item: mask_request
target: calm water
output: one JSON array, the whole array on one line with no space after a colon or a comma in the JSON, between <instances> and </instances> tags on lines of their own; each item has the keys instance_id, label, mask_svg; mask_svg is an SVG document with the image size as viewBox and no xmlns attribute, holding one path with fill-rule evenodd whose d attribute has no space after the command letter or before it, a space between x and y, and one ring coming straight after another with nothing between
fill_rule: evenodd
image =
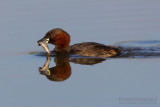
<instances>
[{"instance_id":1,"label":"calm water","mask_svg":"<svg viewBox=\"0 0 160 107\"><path fill-rule=\"evenodd\" d=\"M1 71L0 80L0 107L42 107L46 106L63 107L108 107L122 107L126 106L133 107L160 107L160 90L159 79L160 73L159 68L160 60L159 53L160 41L160 1L156 0L114 0L106 1L102 0L98 1L94 0L83 0L79 1L71 0L27 0L29 1L17 0L12 1L4 0L0 4L0 26L1 32L0 47L1 51L0 56ZM66 75L60 74L64 77L64 81L59 82L50 80L44 74L49 75L49 73L53 74L52 70L50 69L50 73L47 69L39 71L40 67L42 68L46 62L50 64L49 68L58 68L55 62L61 63L61 59L53 57L48 60L46 57L38 56L29 53L43 51L42 47L38 47L36 41L43 37L47 31L56 27L60 27L67 31L71 36L71 44L87 41L99 42L108 45L113 45L125 47L125 51L133 53L129 57L115 58L109 58L105 60L97 60L102 63L95 64L95 59L90 59L89 63L94 63L93 65L86 65L86 59L78 59L82 64L74 63L78 61L70 58L64 60L67 62L61 64L64 66L68 68ZM126 50L129 48L136 48L136 50ZM50 45L50 49L55 48ZM141 53L137 55L137 51ZM144 50L138 50L139 48Z\"/></svg>"}]
</instances>

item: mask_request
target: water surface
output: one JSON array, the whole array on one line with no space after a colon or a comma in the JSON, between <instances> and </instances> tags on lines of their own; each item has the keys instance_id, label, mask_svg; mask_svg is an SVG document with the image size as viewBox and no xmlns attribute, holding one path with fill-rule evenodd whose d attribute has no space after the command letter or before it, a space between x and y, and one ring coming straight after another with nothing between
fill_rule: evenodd
<instances>
[{"instance_id":1,"label":"water surface","mask_svg":"<svg viewBox=\"0 0 160 107\"><path fill-rule=\"evenodd\" d=\"M26 107L42 107L46 106L75 107L98 107L96 106L104 107L108 106L113 107L119 106L144 107L148 106L153 107L158 107L159 103L160 93L159 94L160 87L159 83L160 79L159 65L160 61L159 55L160 25L160 9L159 5L160 1L154 0L124 0L116 1L118 0L107 1L83 0L79 1L69 0L67 1L63 0L59 1L53 0L54 1L46 0L34 0L22 1L16 0L12 1L6 0L0 2L0 11L1 15L0 26L1 32L0 47L1 51L0 56L1 71L0 80L0 99L1 101L0 106L5 107L17 107L21 106ZM60 82L50 80L44 75L39 73L39 67L43 67L47 60L46 56L38 56L28 53L35 52L44 52L42 48L37 46L36 41L42 38L47 31L55 27L59 27L67 31L71 36L71 44L88 41L91 42L99 42L108 45L113 45L125 47L126 51L134 54L128 55L130 57L108 58L102 61L98 59L99 63L86 65L84 59L77 59L84 63L82 64L75 63L75 59L73 59L68 62L71 68L69 77ZM55 57L51 57L49 68L52 68L56 66ZM138 97L142 99L147 98L151 100L145 102L139 103ZM150 55L144 58L144 52ZM137 56L137 51L143 53ZM132 98L132 103L126 100ZM54 47L50 45L51 51ZM131 51L134 47L135 51Z\"/></svg>"}]
</instances>

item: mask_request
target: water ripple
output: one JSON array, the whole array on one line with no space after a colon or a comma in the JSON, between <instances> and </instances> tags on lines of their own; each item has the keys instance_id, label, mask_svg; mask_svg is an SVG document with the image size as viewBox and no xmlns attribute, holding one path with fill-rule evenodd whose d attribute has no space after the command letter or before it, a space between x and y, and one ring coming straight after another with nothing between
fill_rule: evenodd
<instances>
[{"instance_id":1,"label":"water ripple","mask_svg":"<svg viewBox=\"0 0 160 107\"><path fill-rule=\"evenodd\" d=\"M160 57L160 41L156 40L151 40L153 41L129 41L116 43L115 46L119 47L123 50L122 51L121 57L138 58L153 58Z\"/></svg>"}]
</instances>

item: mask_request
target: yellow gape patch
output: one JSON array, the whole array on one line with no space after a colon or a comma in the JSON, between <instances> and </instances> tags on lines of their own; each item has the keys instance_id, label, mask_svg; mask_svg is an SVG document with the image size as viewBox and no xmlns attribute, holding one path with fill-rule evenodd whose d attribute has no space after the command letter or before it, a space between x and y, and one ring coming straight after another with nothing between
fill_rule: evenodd
<instances>
[{"instance_id":1,"label":"yellow gape patch","mask_svg":"<svg viewBox=\"0 0 160 107\"><path fill-rule=\"evenodd\" d=\"M47 68L48 74L46 75L50 75L50 70L48 69Z\"/></svg>"},{"instance_id":2,"label":"yellow gape patch","mask_svg":"<svg viewBox=\"0 0 160 107\"><path fill-rule=\"evenodd\" d=\"M47 38L46 41L47 44L49 42L49 38Z\"/></svg>"}]
</instances>

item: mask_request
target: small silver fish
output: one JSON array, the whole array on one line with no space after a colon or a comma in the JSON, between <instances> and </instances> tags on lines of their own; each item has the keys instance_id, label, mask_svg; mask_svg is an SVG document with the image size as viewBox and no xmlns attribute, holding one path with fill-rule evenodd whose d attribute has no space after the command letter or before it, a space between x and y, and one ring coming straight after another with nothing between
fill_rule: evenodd
<instances>
[{"instance_id":1,"label":"small silver fish","mask_svg":"<svg viewBox=\"0 0 160 107\"><path fill-rule=\"evenodd\" d=\"M37 41L37 42L39 46L41 45L47 53L48 54L50 54L50 51L48 46L45 40L41 40Z\"/></svg>"}]
</instances>

